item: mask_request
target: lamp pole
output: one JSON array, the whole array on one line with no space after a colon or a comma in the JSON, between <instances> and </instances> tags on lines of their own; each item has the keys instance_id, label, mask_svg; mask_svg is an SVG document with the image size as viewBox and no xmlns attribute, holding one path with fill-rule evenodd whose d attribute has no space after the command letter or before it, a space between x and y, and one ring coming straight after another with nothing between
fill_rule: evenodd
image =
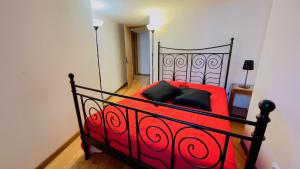
<instances>
[{"instance_id":1,"label":"lamp pole","mask_svg":"<svg viewBox=\"0 0 300 169\"><path fill-rule=\"evenodd\" d=\"M152 66L151 64L152 68L152 84L154 81L154 69L153 65L155 64L153 64L154 62L153 58L154 60L154 34L155 30L151 30L152 38Z\"/></svg>"},{"instance_id":2,"label":"lamp pole","mask_svg":"<svg viewBox=\"0 0 300 169\"><path fill-rule=\"evenodd\" d=\"M246 76L244 84L244 88L247 88L246 83L247 81L248 71L247 69Z\"/></svg>"},{"instance_id":3,"label":"lamp pole","mask_svg":"<svg viewBox=\"0 0 300 169\"><path fill-rule=\"evenodd\" d=\"M95 33L96 37L96 43L97 55L98 67L99 81L100 90L102 91L102 84L101 77L100 62L99 54L98 39L98 35L97 31L98 33L98 28L99 28L98 26L94 26ZM103 94L101 91L100 95L101 93L101 99L104 100Z\"/></svg>"}]
</instances>

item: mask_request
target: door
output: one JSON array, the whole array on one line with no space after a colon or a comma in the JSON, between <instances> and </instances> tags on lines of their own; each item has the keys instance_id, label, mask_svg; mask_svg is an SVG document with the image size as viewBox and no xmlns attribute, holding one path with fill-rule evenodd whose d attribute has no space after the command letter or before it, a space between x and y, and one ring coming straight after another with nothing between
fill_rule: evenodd
<instances>
[{"instance_id":1,"label":"door","mask_svg":"<svg viewBox=\"0 0 300 169\"><path fill-rule=\"evenodd\" d=\"M132 84L134 76L134 72L133 57L132 40L131 31L129 27L125 25L124 26L124 33L125 55L125 59L127 71L127 80L128 86L129 88Z\"/></svg>"}]
</instances>

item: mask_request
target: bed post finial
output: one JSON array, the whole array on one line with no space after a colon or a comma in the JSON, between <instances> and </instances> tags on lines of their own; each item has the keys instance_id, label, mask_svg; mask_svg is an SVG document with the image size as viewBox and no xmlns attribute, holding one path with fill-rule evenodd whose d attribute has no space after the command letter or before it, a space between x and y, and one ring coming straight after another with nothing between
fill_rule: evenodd
<instances>
[{"instance_id":1,"label":"bed post finial","mask_svg":"<svg viewBox=\"0 0 300 169\"><path fill-rule=\"evenodd\" d=\"M256 118L257 118L257 123L254 131L252 134L253 141L251 143L247 159L245 167L245 169L254 169L255 165L260 149L262 142L265 138L265 136L264 136L267 126L270 121L269 114L276 108L275 103L269 100L263 100L259 103L260 113Z\"/></svg>"},{"instance_id":2,"label":"bed post finial","mask_svg":"<svg viewBox=\"0 0 300 169\"><path fill-rule=\"evenodd\" d=\"M234 40L233 36L231 39L231 42L235 41Z\"/></svg>"},{"instance_id":3,"label":"bed post finial","mask_svg":"<svg viewBox=\"0 0 300 169\"><path fill-rule=\"evenodd\" d=\"M261 111L260 116L263 116L269 119L270 121L269 117L269 113L271 112L276 108L275 103L269 100L263 100L259 103L259 107Z\"/></svg>"},{"instance_id":4,"label":"bed post finial","mask_svg":"<svg viewBox=\"0 0 300 169\"><path fill-rule=\"evenodd\" d=\"M68 76L70 79L70 81L74 81L74 74L73 73L69 73Z\"/></svg>"}]
</instances>

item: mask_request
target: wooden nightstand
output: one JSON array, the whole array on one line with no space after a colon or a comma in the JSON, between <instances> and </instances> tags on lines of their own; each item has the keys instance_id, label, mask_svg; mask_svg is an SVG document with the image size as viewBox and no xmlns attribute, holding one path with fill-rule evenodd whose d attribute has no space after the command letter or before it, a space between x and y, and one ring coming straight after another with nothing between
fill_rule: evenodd
<instances>
[{"instance_id":1,"label":"wooden nightstand","mask_svg":"<svg viewBox=\"0 0 300 169\"><path fill-rule=\"evenodd\" d=\"M243 88L239 86L242 84L238 84L234 83L231 85L231 90L229 104L229 110L230 116L240 117L241 118L245 118L247 117L248 109L244 108L240 108L233 106L234 101L236 94L245 95L251 97L254 85L250 85L249 84L250 88Z\"/></svg>"}]
</instances>

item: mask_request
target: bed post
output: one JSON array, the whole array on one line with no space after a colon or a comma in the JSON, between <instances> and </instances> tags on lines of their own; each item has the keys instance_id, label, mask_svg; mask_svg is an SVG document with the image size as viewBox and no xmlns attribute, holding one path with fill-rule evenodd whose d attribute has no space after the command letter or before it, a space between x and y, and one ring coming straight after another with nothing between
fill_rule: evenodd
<instances>
[{"instance_id":1,"label":"bed post","mask_svg":"<svg viewBox=\"0 0 300 169\"><path fill-rule=\"evenodd\" d=\"M84 131L81 118L80 113L80 112L76 90L74 78L74 74L70 73L69 73L68 77L70 78L71 89L72 91L75 107L76 112L77 116L78 123L80 131L82 143L85 155L85 158L86 160L89 159L89 155L88 146L85 142L83 137L84 135Z\"/></svg>"},{"instance_id":2,"label":"bed post","mask_svg":"<svg viewBox=\"0 0 300 169\"><path fill-rule=\"evenodd\" d=\"M160 40L158 43L158 82L160 79Z\"/></svg>"},{"instance_id":3,"label":"bed post","mask_svg":"<svg viewBox=\"0 0 300 169\"><path fill-rule=\"evenodd\" d=\"M226 91L227 89L227 84L229 71L231 59L232 54L232 50L233 46L234 38L231 38L230 48L228 60L226 74L225 80L225 84L224 87Z\"/></svg>"},{"instance_id":4,"label":"bed post","mask_svg":"<svg viewBox=\"0 0 300 169\"><path fill-rule=\"evenodd\" d=\"M275 109L275 105L272 101L268 100L263 100L259 103L260 113L256 118L257 118L257 123L254 131L252 134L253 139L251 143L247 159L245 167L245 169L254 169L255 165L261 146L262 142L265 138L264 136L267 126L270 121L269 114L271 112Z\"/></svg>"}]
</instances>

